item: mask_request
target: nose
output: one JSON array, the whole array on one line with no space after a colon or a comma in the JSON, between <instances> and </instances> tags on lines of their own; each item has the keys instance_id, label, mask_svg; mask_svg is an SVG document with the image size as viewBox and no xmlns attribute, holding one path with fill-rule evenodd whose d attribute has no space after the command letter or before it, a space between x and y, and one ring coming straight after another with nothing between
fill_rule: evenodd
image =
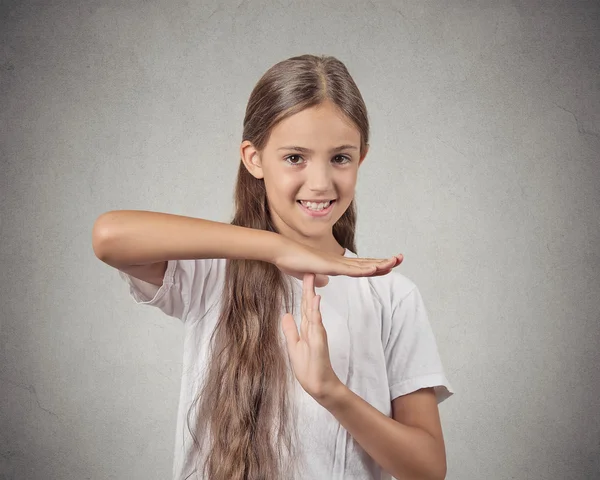
<instances>
[{"instance_id":1,"label":"nose","mask_svg":"<svg viewBox=\"0 0 600 480\"><path fill-rule=\"evenodd\" d=\"M332 176L331 167L328 162L313 162L307 169L307 186L312 192L319 193L330 192L332 189Z\"/></svg>"}]
</instances>

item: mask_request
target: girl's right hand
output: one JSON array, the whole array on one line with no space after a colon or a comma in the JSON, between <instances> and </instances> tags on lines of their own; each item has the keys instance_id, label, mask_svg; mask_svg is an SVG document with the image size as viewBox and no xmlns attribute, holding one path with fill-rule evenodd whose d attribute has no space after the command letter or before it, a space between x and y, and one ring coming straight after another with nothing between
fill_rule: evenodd
<instances>
[{"instance_id":1,"label":"girl's right hand","mask_svg":"<svg viewBox=\"0 0 600 480\"><path fill-rule=\"evenodd\" d=\"M296 278L303 280L305 273L315 273L315 287L323 287L328 284L329 280L328 276L346 275L352 277L368 277L386 275L403 261L403 254L386 259L362 258L347 257L326 252L304 245L290 239L285 239L281 246L275 254L273 262L281 271Z\"/></svg>"}]
</instances>

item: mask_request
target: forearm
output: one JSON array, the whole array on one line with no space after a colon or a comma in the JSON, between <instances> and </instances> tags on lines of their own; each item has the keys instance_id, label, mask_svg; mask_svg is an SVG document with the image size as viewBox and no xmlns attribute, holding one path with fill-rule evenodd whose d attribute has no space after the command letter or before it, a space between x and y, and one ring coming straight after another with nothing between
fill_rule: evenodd
<instances>
[{"instance_id":1,"label":"forearm","mask_svg":"<svg viewBox=\"0 0 600 480\"><path fill-rule=\"evenodd\" d=\"M445 478L446 464L444 447L424 430L402 424L393 419L388 417L372 406L341 383L336 392L331 395L326 399L321 399L320 403L331 412L340 423L361 446L383 469L391 474L396 478L404 480L441 480Z\"/></svg>"},{"instance_id":2,"label":"forearm","mask_svg":"<svg viewBox=\"0 0 600 480\"><path fill-rule=\"evenodd\" d=\"M196 218L156 212L143 211L121 210L108 212L100 216L96 221L93 228L93 249L98 258L113 266L126 265L142 265L169 260L212 258L247 259L254 260L271 261L276 250L282 240L280 234Z\"/></svg>"}]
</instances>

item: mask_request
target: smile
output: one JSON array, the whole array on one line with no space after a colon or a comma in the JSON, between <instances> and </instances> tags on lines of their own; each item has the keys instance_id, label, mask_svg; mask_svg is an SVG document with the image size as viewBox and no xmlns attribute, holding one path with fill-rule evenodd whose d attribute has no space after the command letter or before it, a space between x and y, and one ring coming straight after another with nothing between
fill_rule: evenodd
<instances>
[{"instance_id":1,"label":"smile","mask_svg":"<svg viewBox=\"0 0 600 480\"><path fill-rule=\"evenodd\" d=\"M314 203L312 202L306 202L298 200L297 203L305 213L312 217L323 217L328 215L333 209L334 203L335 205L335 200L331 200L327 202Z\"/></svg>"}]
</instances>

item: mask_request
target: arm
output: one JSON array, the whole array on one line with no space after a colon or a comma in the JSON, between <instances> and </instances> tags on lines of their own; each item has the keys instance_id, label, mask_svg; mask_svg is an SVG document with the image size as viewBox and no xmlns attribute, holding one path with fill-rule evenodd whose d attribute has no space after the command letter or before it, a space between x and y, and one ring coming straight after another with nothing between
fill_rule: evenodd
<instances>
[{"instance_id":1,"label":"arm","mask_svg":"<svg viewBox=\"0 0 600 480\"><path fill-rule=\"evenodd\" d=\"M398 479L407 480L444 480L446 473L446 462L445 447L435 393L431 387L394 399L392 403L393 411L393 418L389 418L346 387L340 383L335 391L318 401L331 412L341 424L374 460L385 470Z\"/></svg>"},{"instance_id":2,"label":"arm","mask_svg":"<svg viewBox=\"0 0 600 480\"><path fill-rule=\"evenodd\" d=\"M286 273L302 278L303 272L310 271L317 273L323 287L327 282L327 275L372 276L387 273L402 261L395 257L388 259L371 259L347 258L308 247L277 233L196 218L155 212L122 210L107 212L98 218L93 226L92 241L94 252L99 259L112 266L143 280L160 285L169 260L220 258L254 260L272 263Z\"/></svg>"},{"instance_id":3,"label":"arm","mask_svg":"<svg viewBox=\"0 0 600 480\"><path fill-rule=\"evenodd\" d=\"M122 210L104 213L95 222L92 234L92 243L94 252L99 259L108 264L141 279L157 285L161 284L168 260L215 258L244 259L270 261L273 253L281 240L279 235L272 232L242 227L196 218L155 212Z\"/></svg>"},{"instance_id":4,"label":"arm","mask_svg":"<svg viewBox=\"0 0 600 480\"><path fill-rule=\"evenodd\" d=\"M426 388L395 398L392 403L393 418L389 418L353 392L342 383L333 370L330 359L327 334L323 326L320 310L320 296L316 295L314 288L314 275L306 274L303 283L302 317L299 331L292 315L288 313L282 318L282 328L286 338L287 347L294 373L304 390L332 414L348 432L383 469L402 480L444 480L446 473L445 448L435 393L432 388Z\"/></svg>"}]
</instances>

